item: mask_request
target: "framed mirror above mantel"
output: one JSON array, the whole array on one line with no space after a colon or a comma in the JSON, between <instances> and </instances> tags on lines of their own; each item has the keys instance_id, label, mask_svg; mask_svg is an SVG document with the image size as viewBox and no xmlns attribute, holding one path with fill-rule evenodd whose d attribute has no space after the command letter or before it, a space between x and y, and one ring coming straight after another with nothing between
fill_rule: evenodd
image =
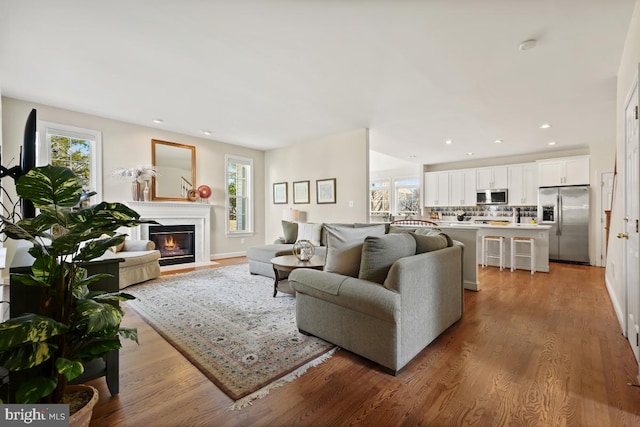
<instances>
[{"instance_id":1,"label":"framed mirror above mantel","mask_svg":"<svg viewBox=\"0 0 640 427\"><path fill-rule=\"evenodd\" d=\"M153 165L156 169L156 176L152 178L153 183L152 188L152 200L162 200L185 201L189 200L188 196L190 191L195 189L196 183L196 147L189 145L152 139L152 161Z\"/></svg>"}]
</instances>

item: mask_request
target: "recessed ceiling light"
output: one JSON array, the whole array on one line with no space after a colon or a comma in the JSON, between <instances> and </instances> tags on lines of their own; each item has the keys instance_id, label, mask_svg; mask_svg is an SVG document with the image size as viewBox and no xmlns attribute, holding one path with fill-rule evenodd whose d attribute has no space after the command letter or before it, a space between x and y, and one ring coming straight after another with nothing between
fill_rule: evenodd
<instances>
[{"instance_id":1,"label":"recessed ceiling light","mask_svg":"<svg viewBox=\"0 0 640 427\"><path fill-rule=\"evenodd\" d=\"M524 51L532 49L536 46L537 42L537 40L533 39L529 39L524 41L519 44L519 50Z\"/></svg>"},{"instance_id":2,"label":"recessed ceiling light","mask_svg":"<svg viewBox=\"0 0 640 427\"><path fill-rule=\"evenodd\" d=\"M202 133L208 136L212 134L212 132L207 130L203 130Z\"/></svg>"},{"instance_id":3,"label":"recessed ceiling light","mask_svg":"<svg viewBox=\"0 0 640 427\"><path fill-rule=\"evenodd\" d=\"M453 141L449 139L445 141L446 146L447 145L451 145L453 142Z\"/></svg>"},{"instance_id":4,"label":"recessed ceiling light","mask_svg":"<svg viewBox=\"0 0 640 427\"><path fill-rule=\"evenodd\" d=\"M555 141L551 141L547 143L549 144L547 145L551 146L556 145L556 142Z\"/></svg>"},{"instance_id":5,"label":"recessed ceiling light","mask_svg":"<svg viewBox=\"0 0 640 427\"><path fill-rule=\"evenodd\" d=\"M551 127L552 127L552 125L548 123L545 123L540 125L540 129L547 129Z\"/></svg>"},{"instance_id":6,"label":"recessed ceiling light","mask_svg":"<svg viewBox=\"0 0 640 427\"><path fill-rule=\"evenodd\" d=\"M498 139L494 141L494 143L499 144L503 143L503 140L499 139Z\"/></svg>"},{"instance_id":7,"label":"recessed ceiling light","mask_svg":"<svg viewBox=\"0 0 640 427\"><path fill-rule=\"evenodd\" d=\"M152 119L153 122L157 124L159 124L163 123L163 119L157 118Z\"/></svg>"},{"instance_id":8,"label":"recessed ceiling light","mask_svg":"<svg viewBox=\"0 0 640 427\"><path fill-rule=\"evenodd\" d=\"M475 154L473 152L469 152L465 154L468 156L472 156Z\"/></svg>"},{"instance_id":9,"label":"recessed ceiling light","mask_svg":"<svg viewBox=\"0 0 640 427\"><path fill-rule=\"evenodd\" d=\"M409 155L410 159L415 159L416 157L416 155L410 155L410 157Z\"/></svg>"}]
</instances>

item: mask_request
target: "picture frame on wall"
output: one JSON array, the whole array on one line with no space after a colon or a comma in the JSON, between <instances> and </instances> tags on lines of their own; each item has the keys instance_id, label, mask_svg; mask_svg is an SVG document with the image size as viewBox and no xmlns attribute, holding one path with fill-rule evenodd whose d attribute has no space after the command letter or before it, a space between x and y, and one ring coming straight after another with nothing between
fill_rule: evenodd
<instances>
[{"instance_id":1,"label":"picture frame on wall","mask_svg":"<svg viewBox=\"0 0 640 427\"><path fill-rule=\"evenodd\" d=\"M310 196L309 192L310 188L310 181L299 181L293 182L293 204L310 204Z\"/></svg>"},{"instance_id":2,"label":"picture frame on wall","mask_svg":"<svg viewBox=\"0 0 640 427\"><path fill-rule=\"evenodd\" d=\"M273 183L273 204L288 204L288 189L287 182Z\"/></svg>"},{"instance_id":3,"label":"picture frame on wall","mask_svg":"<svg viewBox=\"0 0 640 427\"><path fill-rule=\"evenodd\" d=\"M327 204L336 203L336 178L316 180L316 186L317 204Z\"/></svg>"}]
</instances>

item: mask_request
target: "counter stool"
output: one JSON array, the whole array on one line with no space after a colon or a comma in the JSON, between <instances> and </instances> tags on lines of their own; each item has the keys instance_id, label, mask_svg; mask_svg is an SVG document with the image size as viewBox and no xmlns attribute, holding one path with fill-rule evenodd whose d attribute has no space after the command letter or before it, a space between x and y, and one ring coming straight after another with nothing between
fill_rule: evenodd
<instances>
[{"instance_id":1,"label":"counter stool","mask_svg":"<svg viewBox=\"0 0 640 427\"><path fill-rule=\"evenodd\" d=\"M494 258L499 260L499 266L500 270L504 270L504 236L482 236L482 246L481 250L482 262L482 267L487 267L489 258ZM499 255L489 255L489 243L493 241L498 243L499 249Z\"/></svg>"},{"instance_id":2,"label":"counter stool","mask_svg":"<svg viewBox=\"0 0 640 427\"><path fill-rule=\"evenodd\" d=\"M530 237L511 237L511 264L510 262L512 272L516 270L516 257L530 258L530 265L531 275L535 274L535 239ZM518 254L516 244L529 244L529 254L522 253Z\"/></svg>"}]
</instances>

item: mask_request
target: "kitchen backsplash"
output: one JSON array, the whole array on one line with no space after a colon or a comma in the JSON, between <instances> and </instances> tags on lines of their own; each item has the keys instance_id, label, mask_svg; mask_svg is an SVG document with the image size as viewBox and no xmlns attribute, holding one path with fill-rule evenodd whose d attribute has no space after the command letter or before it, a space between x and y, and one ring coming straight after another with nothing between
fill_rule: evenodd
<instances>
[{"instance_id":1,"label":"kitchen backsplash","mask_svg":"<svg viewBox=\"0 0 640 427\"><path fill-rule=\"evenodd\" d=\"M457 216L457 211L463 211L466 218L467 217L512 217L513 213L513 208L520 208L521 218L536 218L537 214L537 206L513 206L491 205L487 205L485 206L470 206L458 207L454 206L440 207L434 207L426 208L423 216L429 218L432 212L438 213L439 218Z\"/></svg>"}]
</instances>

